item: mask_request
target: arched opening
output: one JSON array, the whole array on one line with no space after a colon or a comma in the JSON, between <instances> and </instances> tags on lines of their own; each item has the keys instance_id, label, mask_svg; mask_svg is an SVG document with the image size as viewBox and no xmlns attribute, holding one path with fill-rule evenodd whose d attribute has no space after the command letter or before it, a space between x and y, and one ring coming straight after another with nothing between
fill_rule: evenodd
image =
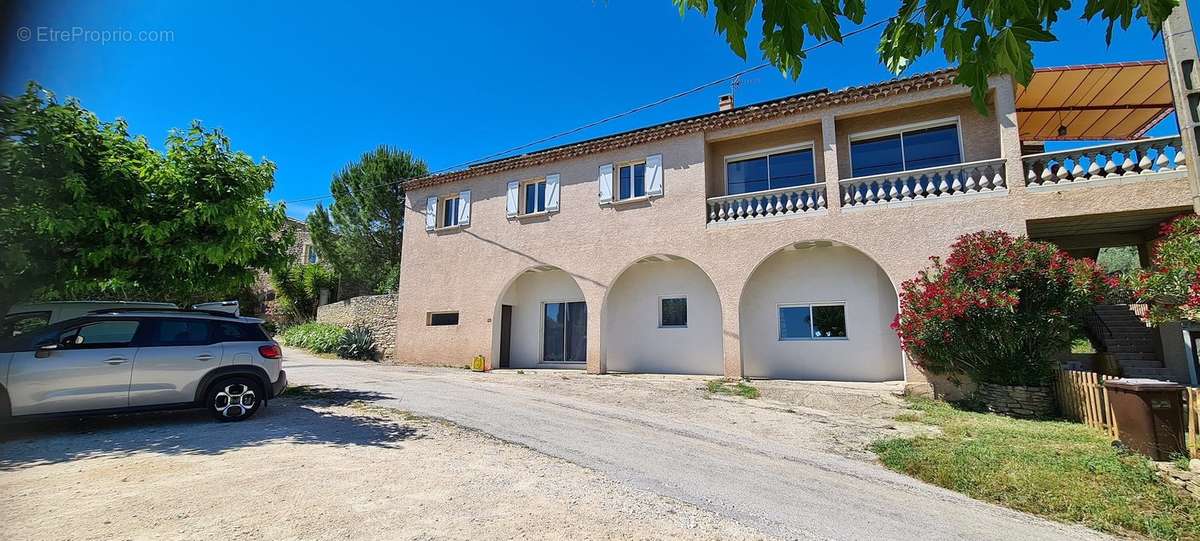
<instances>
[{"instance_id":1,"label":"arched opening","mask_svg":"<svg viewBox=\"0 0 1200 541\"><path fill-rule=\"evenodd\" d=\"M744 374L748 377L840 381L886 381L903 379L903 359L898 339L889 326L897 311L897 293L881 267L865 254L850 246L832 241L809 241L790 245L766 258L751 274L744 287L739 308L739 323Z\"/></svg>"},{"instance_id":2,"label":"arched opening","mask_svg":"<svg viewBox=\"0 0 1200 541\"><path fill-rule=\"evenodd\" d=\"M492 366L496 368L584 368L586 363L587 346L587 309L582 291L572 276L554 266L541 266L525 270L513 280L499 297L493 319L493 337Z\"/></svg>"},{"instance_id":3,"label":"arched opening","mask_svg":"<svg viewBox=\"0 0 1200 541\"><path fill-rule=\"evenodd\" d=\"M723 373L721 311L716 289L706 273L691 261L675 256L657 255L640 259L621 273L608 291L604 307L604 327L606 366L608 371L625 372L719 375Z\"/></svg>"}]
</instances>

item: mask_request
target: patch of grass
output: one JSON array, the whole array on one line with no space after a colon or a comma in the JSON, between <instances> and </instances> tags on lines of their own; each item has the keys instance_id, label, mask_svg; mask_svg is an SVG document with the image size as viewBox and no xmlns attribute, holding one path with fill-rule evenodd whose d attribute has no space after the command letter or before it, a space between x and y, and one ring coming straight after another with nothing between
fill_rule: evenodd
<instances>
[{"instance_id":1,"label":"patch of grass","mask_svg":"<svg viewBox=\"0 0 1200 541\"><path fill-rule=\"evenodd\" d=\"M1101 431L1071 422L1019 420L991 414L962 411L943 402L910 397L910 408L919 412L921 421L941 428L939 435L881 440L871 448L889 468L981 500L1065 522L1075 522L1102 531L1123 534L1135 533L1158 539L1200 539L1200 503L1159 478L1151 462L1143 456L1121 451Z\"/></svg>"},{"instance_id":2,"label":"patch of grass","mask_svg":"<svg viewBox=\"0 0 1200 541\"><path fill-rule=\"evenodd\" d=\"M1071 353L1076 354L1093 354L1097 352L1091 342L1085 337L1075 337L1071 343Z\"/></svg>"},{"instance_id":3,"label":"patch of grass","mask_svg":"<svg viewBox=\"0 0 1200 541\"><path fill-rule=\"evenodd\" d=\"M749 399L755 399L760 396L760 392L757 388L750 385L744 381L739 381L735 384L721 379L707 381L706 386L709 393L736 396L740 396Z\"/></svg>"},{"instance_id":4,"label":"patch of grass","mask_svg":"<svg viewBox=\"0 0 1200 541\"><path fill-rule=\"evenodd\" d=\"M905 411L897 414L894 418L896 421L905 422L917 422L921 421L922 417L920 413L911 411Z\"/></svg>"}]
</instances>

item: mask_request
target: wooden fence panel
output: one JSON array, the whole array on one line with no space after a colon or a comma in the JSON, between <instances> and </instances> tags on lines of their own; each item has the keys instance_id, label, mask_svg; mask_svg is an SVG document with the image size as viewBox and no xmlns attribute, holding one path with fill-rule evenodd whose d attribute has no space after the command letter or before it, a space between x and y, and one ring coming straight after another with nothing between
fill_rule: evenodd
<instances>
[{"instance_id":1,"label":"wooden fence panel","mask_svg":"<svg viewBox=\"0 0 1200 541\"><path fill-rule=\"evenodd\" d=\"M1112 407L1103 384L1104 382L1115 378L1092 372L1071 370L1064 370L1059 372L1056 383L1056 391L1062 413L1066 417L1105 431L1116 437L1116 427L1113 421Z\"/></svg>"}]
</instances>

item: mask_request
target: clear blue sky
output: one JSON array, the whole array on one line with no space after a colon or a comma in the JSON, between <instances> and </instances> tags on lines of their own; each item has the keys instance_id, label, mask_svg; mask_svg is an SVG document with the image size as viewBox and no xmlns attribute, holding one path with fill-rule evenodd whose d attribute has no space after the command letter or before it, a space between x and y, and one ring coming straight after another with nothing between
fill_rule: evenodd
<instances>
[{"instance_id":1,"label":"clear blue sky","mask_svg":"<svg viewBox=\"0 0 1200 541\"><path fill-rule=\"evenodd\" d=\"M669 0L560 0L463 2L369 2L269 4L265 2L29 2L15 12L0 36L4 70L0 84L5 94L21 92L27 80L36 80L62 97L74 96L103 119L126 118L132 131L161 146L168 131L197 119L227 132L235 148L278 164L274 201L327 193L331 173L382 143L410 150L436 170L471 160L604 117L757 64L757 34L750 35L748 62L737 58L714 32L712 20L690 13L682 20ZM801 78L793 82L768 69L747 76L737 93L737 103L746 104L821 87L836 89L890 78L875 58L879 28L813 53ZM1104 47L1104 26L1078 21L1078 9L1055 26L1061 42L1036 46L1037 66L1163 58L1162 45L1143 24L1117 34L1111 47ZM721 86L562 140L556 144L711 111L728 86ZM39 28L70 32L77 27L89 31L128 30L135 42L38 41ZM898 2L871 0L867 22L894 14ZM944 60L935 54L915 65L913 72L941 68ZM142 32L171 31L171 41L136 41ZM303 219L313 202L289 204L289 214ZM1151 133L1175 133L1173 117ZM31 30L31 40L19 40L22 26Z\"/></svg>"}]
</instances>

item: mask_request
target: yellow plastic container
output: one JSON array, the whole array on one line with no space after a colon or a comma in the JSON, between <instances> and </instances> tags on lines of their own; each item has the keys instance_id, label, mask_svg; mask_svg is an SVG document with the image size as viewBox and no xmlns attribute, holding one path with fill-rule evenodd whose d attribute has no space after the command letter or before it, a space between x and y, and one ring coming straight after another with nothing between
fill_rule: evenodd
<instances>
[{"instance_id":1,"label":"yellow plastic container","mask_svg":"<svg viewBox=\"0 0 1200 541\"><path fill-rule=\"evenodd\" d=\"M477 372L483 372L487 370L487 368L484 356L480 355L476 355L473 359L471 366L471 370Z\"/></svg>"}]
</instances>

